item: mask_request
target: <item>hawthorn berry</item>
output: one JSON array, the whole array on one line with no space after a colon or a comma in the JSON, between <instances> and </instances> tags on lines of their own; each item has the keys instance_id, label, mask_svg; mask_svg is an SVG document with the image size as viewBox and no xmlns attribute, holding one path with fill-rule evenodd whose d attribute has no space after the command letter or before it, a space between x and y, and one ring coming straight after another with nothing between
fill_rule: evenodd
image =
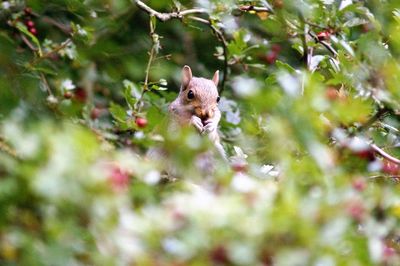
<instances>
[{"instance_id":1,"label":"hawthorn berry","mask_svg":"<svg viewBox=\"0 0 400 266\"><path fill-rule=\"evenodd\" d=\"M360 222L364 219L366 212L365 208L362 202L358 200L354 200L349 202L347 208L346 207L347 212L355 221Z\"/></svg>"},{"instance_id":2,"label":"hawthorn berry","mask_svg":"<svg viewBox=\"0 0 400 266\"><path fill-rule=\"evenodd\" d=\"M400 174L400 168L398 164L385 160L384 159L383 164L382 171L387 174L395 176Z\"/></svg>"},{"instance_id":3,"label":"hawthorn berry","mask_svg":"<svg viewBox=\"0 0 400 266\"><path fill-rule=\"evenodd\" d=\"M356 152L355 151L355 155L362 159L364 159L370 161L374 161L376 159L374 151L371 149L367 149L365 150L360 151Z\"/></svg>"},{"instance_id":4,"label":"hawthorn berry","mask_svg":"<svg viewBox=\"0 0 400 266\"><path fill-rule=\"evenodd\" d=\"M94 120L98 118L101 114L101 110L100 109L95 107L95 108L92 109L90 115L91 119Z\"/></svg>"},{"instance_id":5,"label":"hawthorn berry","mask_svg":"<svg viewBox=\"0 0 400 266\"><path fill-rule=\"evenodd\" d=\"M272 51L268 53L265 57L265 61L269 64L274 64L276 62L277 58L278 57L276 52Z\"/></svg>"},{"instance_id":6,"label":"hawthorn berry","mask_svg":"<svg viewBox=\"0 0 400 266\"><path fill-rule=\"evenodd\" d=\"M29 32L34 35L37 35L37 31L36 28L29 28Z\"/></svg>"},{"instance_id":7,"label":"hawthorn berry","mask_svg":"<svg viewBox=\"0 0 400 266\"><path fill-rule=\"evenodd\" d=\"M284 5L283 0L274 0L273 2L273 6L277 9L279 9L283 8Z\"/></svg>"},{"instance_id":8,"label":"hawthorn berry","mask_svg":"<svg viewBox=\"0 0 400 266\"><path fill-rule=\"evenodd\" d=\"M146 118L141 117L137 117L135 120L136 125L140 128L143 128L147 126L148 122Z\"/></svg>"},{"instance_id":9,"label":"hawthorn berry","mask_svg":"<svg viewBox=\"0 0 400 266\"><path fill-rule=\"evenodd\" d=\"M278 54L281 50L283 48L278 44L272 44L271 49L272 51Z\"/></svg>"},{"instance_id":10,"label":"hawthorn berry","mask_svg":"<svg viewBox=\"0 0 400 266\"><path fill-rule=\"evenodd\" d=\"M110 172L109 179L111 182L114 188L118 190L123 189L127 187L129 183L129 174L118 166L113 166L115 167L112 167Z\"/></svg>"},{"instance_id":11,"label":"hawthorn berry","mask_svg":"<svg viewBox=\"0 0 400 266\"><path fill-rule=\"evenodd\" d=\"M317 35L318 40L320 41L329 40L331 33L331 32L327 30L325 31L319 32Z\"/></svg>"},{"instance_id":12,"label":"hawthorn berry","mask_svg":"<svg viewBox=\"0 0 400 266\"><path fill-rule=\"evenodd\" d=\"M224 246L220 245L211 250L210 255L210 257L211 261L219 265L229 264L229 260L226 248Z\"/></svg>"},{"instance_id":13,"label":"hawthorn berry","mask_svg":"<svg viewBox=\"0 0 400 266\"><path fill-rule=\"evenodd\" d=\"M383 250L383 255L384 259L387 259L394 256L396 253L395 249L394 248L389 246L385 244Z\"/></svg>"},{"instance_id":14,"label":"hawthorn berry","mask_svg":"<svg viewBox=\"0 0 400 266\"><path fill-rule=\"evenodd\" d=\"M30 28L34 28L35 24L32 20L27 20L25 24L26 24L26 26Z\"/></svg>"},{"instance_id":15,"label":"hawthorn berry","mask_svg":"<svg viewBox=\"0 0 400 266\"><path fill-rule=\"evenodd\" d=\"M26 7L24 10L25 15L31 15L32 13L32 9L30 7Z\"/></svg>"},{"instance_id":16,"label":"hawthorn berry","mask_svg":"<svg viewBox=\"0 0 400 266\"><path fill-rule=\"evenodd\" d=\"M352 186L354 190L361 192L365 190L367 186L366 182L363 177L359 177L355 179L352 182Z\"/></svg>"},{"instance_id":17,"label":"hawthorn berry","mask_svg":"<svg viewBox=\"0 0 400 266\"><path fill-rule=\"evenodd\" d=\"M247 163L243 161L236 161L231 164L231 166L232 170L236 172L246 172L247 170Z\"/></svg>"},{"instance_id":18,"label":"hawthorn berry","mask_svg":"<svg viewBox=\"0 0 400 266\"><path fill-rule=\"evenodd\" d=\"M75 89L75 93L74 96L76 97L74 97L77 101L82 102L82 103L86 101L87 97L87 93L86 92L83 88L79 87Z\"/></svg>"},{"instance_id":19,"label":"hawthorn berry","mask_svg":"<svg viewBox=\"0 0 400 266\"><path fill-rule=\"evenodd\" d=\"M66 93L65 91L63 95L65 99L71 99L73 95L70 91L66 91Z\"/></svg>"},{"instance_id":20,"label":"hawthorn berry","mask_svg":"<svg viewBox=\"0 0 400 266\"><path fill-rule=\"evenodd\" d=\"M330 86L330 87L327 88L325 92L325 96L328 100L333 101L338 99L339 98L339 94L337 90L336 89L336 88Z\"/></svg>"}]
</instances>

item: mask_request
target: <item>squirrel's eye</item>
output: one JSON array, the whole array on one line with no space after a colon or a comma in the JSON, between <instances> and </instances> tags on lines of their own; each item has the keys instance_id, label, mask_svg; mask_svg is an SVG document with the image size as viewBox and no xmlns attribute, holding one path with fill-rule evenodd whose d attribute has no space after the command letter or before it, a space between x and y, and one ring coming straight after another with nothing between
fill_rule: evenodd
<instances>
[{"instance_id":1,"label":"squirrel's eye","mask_svg":"<svg viewBox=\"0 0 400 266\"><path fill-rule=\"evenodd\" d=\"M217 98L217 103L219 103L220 99L219 95Z\"/></svg>"},{"instance_id":2,"label":"squirrel's eye","mask_svg":"<svg viewBox=\"0 0 400 266\"><path fill-rule=\"evenodd\" d=\"M188 99L193 99L194 98L194 94L192 90L189 90L188 94L187 95Z\"/></svg>"}]
</instances>

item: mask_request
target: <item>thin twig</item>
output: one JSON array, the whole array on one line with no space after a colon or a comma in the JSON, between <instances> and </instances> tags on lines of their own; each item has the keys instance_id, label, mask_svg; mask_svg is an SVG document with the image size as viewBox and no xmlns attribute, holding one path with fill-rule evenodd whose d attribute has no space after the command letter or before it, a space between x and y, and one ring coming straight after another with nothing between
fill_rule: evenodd
<instances>
[{"instance_id":1,"label":"thin twig","mask_svg":"<svg viewBox=\"0 0 400 266\"><path fill-rule=\"evenodd\" d=\"M71 34L72 30L70 26L68 25L63 24L49 17L46 16L42 18L42 20L43 22L48 23L56 27L62 31L66 34Z\"/></svg>"},{"instance_id":2,"label":"thin twig","mask_svg":"<svg viewBox=\"0 0 400 266\"><path fill-rule=\"evenodd\" d=\"M317 24L313 23L309 21L305 21L308 25L322 29L326 30L329 29L329 28L321 26Z\"/></svg>"},{"instance_id":3,"label":"thin twig","mask_svg":"<svg viewBox=\"0 0 400 266\"><path fill-rule=\"evenodd\" d=\"M38 51L38 48L35 47L23 34L20 34L22 40L31 50L35 52Z\"/></svg>"},{"instance_id":4,"label":"thin twig","mask_svg":"<svg viewBox=\"0 0 400 266\"><path fill-rule=\"evenodd\" d=\"M42 72L40 72L40 76L41 80L43 83L49 95L51 96L53 95L49 85L45 76Z\"/></svg>"},{"instance_id":5,"label":"thin twig","mask_svg":"<svg viewBox=\"0 0 400 266\"><path fill-rule=\"evenodd\" d=\"M400 159L396 158L391 155L390 155L376 145L374 144L370 144L370 147L376 152L389 161L390 161L396 164L400 164Z\"/></svg>"},{"instance_id":6,"label":"thin twig","mask_svg":"<svg viewBox=\"0 0 400 266\"><path fill-rule=\"evenodd\" d=\"M167 13L161 13L151 8L139 0L135 0L138 7L146 12L151 16L155 17L161 21L164 22L171 19L182 19L184 16L194 14L208 14L206 10L199 8L190 9L182 11ZM220 94L223 92L227 78L228 74L228 51L227 46L228 44L224 35L222 31L212 24L211 20L198 17L194 16L188 16L189 19L208 25L215 34L222 45L223 49L224 59L223 74L223 78L221 82L220 90Z\"/></svg>"},{"instance_id":7,"label":"thin twig","mask_svg":"<svg viewBox=\"0 0 400 266\"><path fill-rule=\"evenodd\" d=\"M58 28L62 31L67 34L71 34L72 29L71 28L69 25L63 24L57 21L50 17L46 16L44 16L35 12L30 13L35 17L42 20L44 22L52 25Z\"/></svg>"},{"instance_id":8,"label":"thin twig","mask_svg":"<svg viewBox=\"0 0 400 266\"><path fill-rule=\"evenodd\" d=\"M266 7L262 7L250 5L242 5L244 6L239 6L239 10L242 11L248 12L249 11L253 11L257 13L262 12L264 12L273 13L273 12L272 8Z\"/></svg>"},{"instance_id":9,"label":"thin twig","mask_svg":"<svg viewBox=\"0 0 400 266\"><path fill-rule=\"evenodd\" d=\"M151 65L152 64L154 60L154 56L156 55L156 51L158 44L156 40L155 42L155 27L153 24L152 20L150 18L150 36L152 40L152 45L151 49L149 53L149 58L145 72L145 80L144 82L142 91L140 96L136 104L137 113L138 112L140 112L144 95L148 90L149 92L148 84L150 71Z\"/></svg>"},{"instance_id":10,"label":"thin twig","mask_svg":"<svg viewBox=\"0 0 400 266\"><path fill-rule=\"evenodd\" d=\"M17 159L19 159L19 157L16 151L5 142L1 136L0 139L0 151L2 151Z\"/></svg>"},{"instance_id":11,"label":"thin twig","mask_svg":"<svg viewBox=\"0 0 400 266\"><path fill-rule=\"evenodd\" d=\"M336 57L338 54L337 52L331 45L324 41L318 39L318 38L315 34L310 31L308 33L315 41L316 42L321 44L330 52Z\"/></svg>"},{"instance_id":12,"label":"thin twig","mask_svg":"<svg viewBox=\"0 0 400 266\"><path fill-rule=\"evenodd\" d=\"M392 126L387 124L380 121L381 122L378 122L380 126L392 131L396 133L397 134L399 134L400 132L400 130Z\"/></svg>"},{"instance_id":13,"label":"thin twig","mask_svg":"<svg viewBox=\"0 0 400 266\"><path fill-rule=\"evenodd\" d=\"M48 58L49 57L55 53L56 53L62 49L68 46L72 41L69 37L67 40L62 43L61 44L50 51L35 59L31 64L31 65L35 65L44 59Z\"/></svg>"},{"instance_id":14,"label":"thin twig","mask_svg":"<svg viewBox=\"0 0 400 266\"><path fill-rule=\"evenodd\" d=\"M228 43L224 35L218 28L213 25L212 25L211 21L198 17L193 16L189 16L188 18L195 21L200 22L209 26L214 33L215 34L222 45L224 58L223 74L223 78L222 79L219 93L221 94L223 93L228 74L228 51L227 47Z\"/></svg>"},{"instance_id":15,"label":"thin twig","mask_svg":"<svg viewBox=\"0 0 400 266\"><path fill-rule=\"evenodd\" d=\"M182 19L185 15L196 14L207 14L207 10L199 8L190 9L182 11L167 13L162 13L155 10L151 8L139 0L135 1L139 8L147 12L150 16L154 16L161 21L164 22L171 19Z\"/></svg>"},{"instance_id":16,"label":"thin twig","mask_svg":"<svg viewBox=\"0 0 400 266\"><path fill-rule=\"evenodd\" d=\"M371 127L374 123L382 118L387 115L391 111L387 108L384 108L380 109L364 124L359 127L358 127L357 131L360 132L364 131Z\"/></svg>"}]
</instances>

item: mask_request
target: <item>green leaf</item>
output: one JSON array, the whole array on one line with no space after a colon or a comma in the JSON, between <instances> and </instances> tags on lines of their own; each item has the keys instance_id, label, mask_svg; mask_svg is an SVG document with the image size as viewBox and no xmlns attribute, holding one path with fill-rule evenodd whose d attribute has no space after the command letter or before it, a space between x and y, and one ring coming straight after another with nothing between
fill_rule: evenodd
<instances>
[{"instance_id":1,"label":"green leaf","mask_svg":"<svg viewBox=\"0 0 400 266\"><path fill-rule=\"evenodd\" d=\"M127 115L125 109L121 106L112 102L110 104L109 110L114 119L122 123L126 123L126 119Z\"/></svg>"},{"instance_id":2,"label":"green leaf","mask_svg":"<svg viewBox=\"0 0 400 266\"><path fill-rule=\"evenodd\" d=\"M296 71L291 65L290 67L290 65L279 60L277 60L276 63L276 65L279 69L288 71L288 72L292 74L297 72Z\"/></svg>"},{"instance_id":3,"label":"green leaf","mask_svg":"<svg viewBox=\"0 0 400 266\"><path fill-rule=\"evenodd\" d=\"M40 43L38 39L32 34L28 31L25 25L20 22L18 22L16 26L20 32L21 31L24 34L29 37L36 46L38 50L38 53L40 57L43 55Z\"/></svg>"}]
</instances>

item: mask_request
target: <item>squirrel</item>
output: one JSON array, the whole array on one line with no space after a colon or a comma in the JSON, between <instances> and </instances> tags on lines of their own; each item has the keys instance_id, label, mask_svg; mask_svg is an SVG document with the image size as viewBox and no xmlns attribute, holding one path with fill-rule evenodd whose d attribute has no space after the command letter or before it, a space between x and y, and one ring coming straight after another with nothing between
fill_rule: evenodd
<instances>
[{"instance_id":1,"label":"squirrel","mask_svg":"<svg viewBox=\"0 0 400 266\"><path fill-rule=\"evenodd\" d=\"M218 107L218 102L220 101L220 97L217 88L219 80L219 71L217 70L211 80L209 79L198 77L194 77L189 66L185 65L182 70L182 83L178 97L169 105L169 112L173 122L174 122L181 126L193 125L201 134L208 135L209 139L211 140L222 157L227 162L227 158L225 152L220 142L220 137L218 133L218 125L221 118L221 113Z\"/></svg>"}]
</instances>

